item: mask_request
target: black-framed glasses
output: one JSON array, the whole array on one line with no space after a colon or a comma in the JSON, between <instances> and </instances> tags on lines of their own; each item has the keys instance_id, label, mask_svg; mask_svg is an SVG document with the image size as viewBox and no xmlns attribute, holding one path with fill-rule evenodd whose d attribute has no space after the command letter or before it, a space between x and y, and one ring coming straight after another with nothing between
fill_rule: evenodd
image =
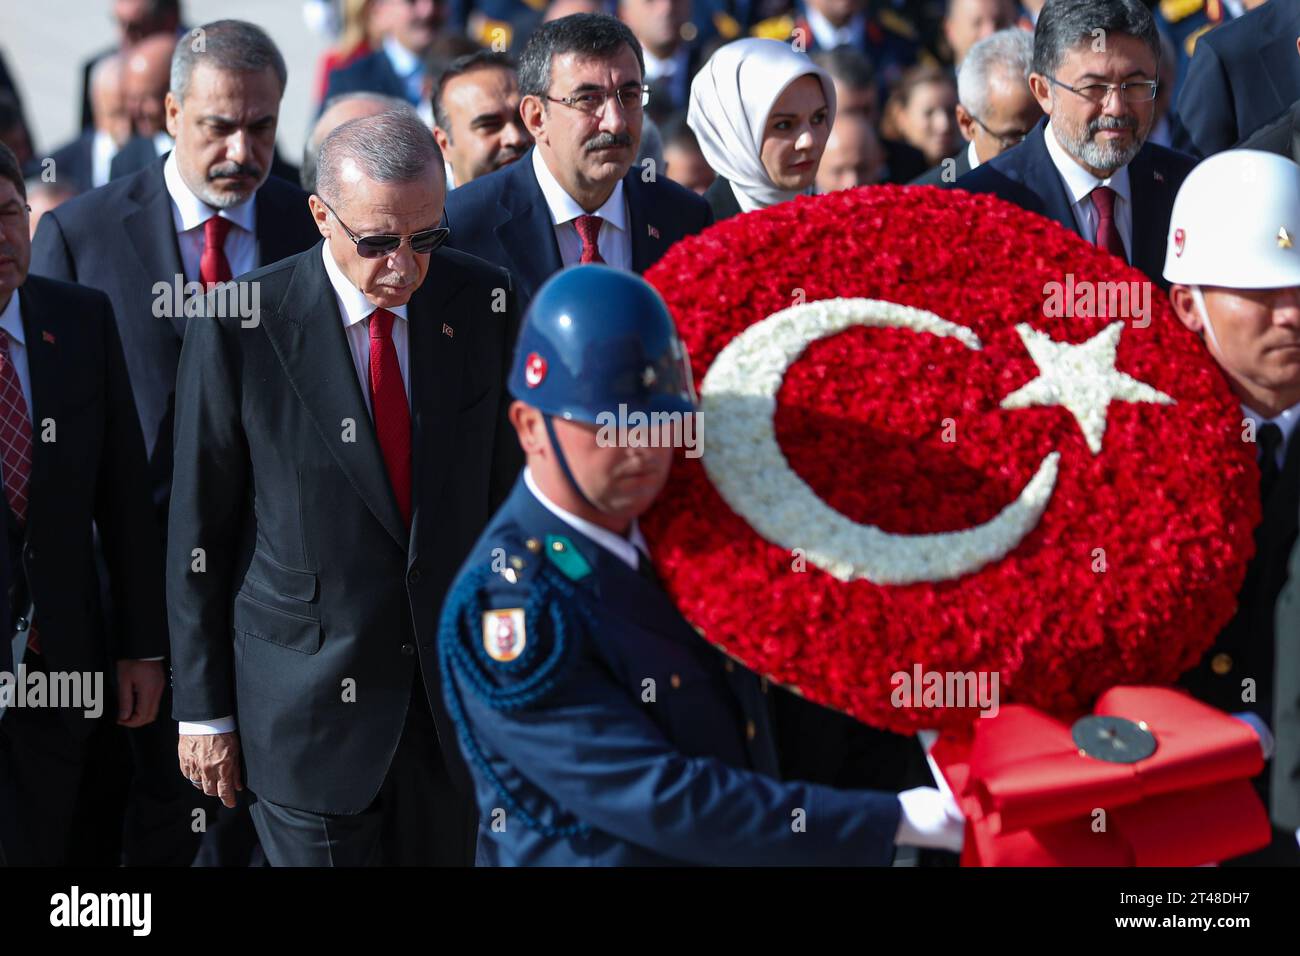
<instances>
[{"instance_id":1,"label":"black-framed glasses","mask_svg":"<svg viewBox=\"0 0 1300 956\"><path fill-rule=\"evenodd\" d=\"M391 254L399 248L403 241L409 241L412 252L418 254L429 254L447 241L451 230L447 227L436 227L406 236L388 235L376 235L358 236L342 220L329 204L322 199L321 201L335 218L356 247L359 256L366 259L378 259Z\"/></svg>"},{"instance_id":2,"label":"black-framed glasses","mask_svg":"<svg viewBox=\"0 0 1300 956\"><path fill-rule=\"evenodd\" d=\"M609 98L614 97L625 112L639 111L649 103L650 90L648 85L632 86L628 85L615 90L591 90L578 93L562 98L545 95L547 100L565 105L590 115L596 115L601 112Z\"/></svg>"},{"instance_id":3,"label":"black-framed glasses","mask_svg":"<svg viewBox=\"0 0 1300 956\"><path fill-rule=\"evenodd\" d=\"M1008 133L998 133L990 128L974 114L968 112L971 118L977 125L998 142L1002 149L1006 150L1020 144L1028 136L1029 131L1019 131Z\"/></svg>"},{"instance_id":4,"label":"black-framed glasses","mask_svg":"<svg viewBox=\"0 0 1300 956\"><path fill-rule=\"evenodd\" d=\"M1049 75L1045 78L1051 83L1084 97L1095 104L1104 104L1112 93L1118 90L1123 101L1129 103L1148 102L1154 100L1159 84L1159 80L1126 82L1115 84L1090 84L1077 88L1064 83Z\"/></svg>"}]
</instances>

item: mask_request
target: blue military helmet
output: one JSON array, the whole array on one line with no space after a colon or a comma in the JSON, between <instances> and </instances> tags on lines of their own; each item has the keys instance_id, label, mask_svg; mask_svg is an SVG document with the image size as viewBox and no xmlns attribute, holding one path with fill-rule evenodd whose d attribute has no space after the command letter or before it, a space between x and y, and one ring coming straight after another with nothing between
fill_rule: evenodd
<instances>
[{"instance_id":1,"label":"blue military helmet","mask_svg":"<svg viewBox=\"0 0 1300 956\"><path fill-rule=\"evenodd\" d=\"M590 263L563 269L543 285L532 300L518 338L508 387L511 395L550 416L597 425L600 413L617 415L622 404L628 412L692 413L697 401L686 351L665 303L654 288L636 274Z\"/></svg>"}]
</instances>

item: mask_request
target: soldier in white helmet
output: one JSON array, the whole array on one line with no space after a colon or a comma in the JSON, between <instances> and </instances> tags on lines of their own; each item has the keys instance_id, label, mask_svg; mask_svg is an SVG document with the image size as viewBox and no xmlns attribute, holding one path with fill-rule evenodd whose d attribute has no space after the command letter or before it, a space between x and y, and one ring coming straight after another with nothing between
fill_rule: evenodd
<instances>
[{"instance_id":1,"label":"soldier in white helmet","mask_svg":"<svg viewBox=\"0 0 1300 956\"><path fill-rule=\"evenodd\" d=\"M1300 166L1281 156L1252 150L1228 150L1199 163L1183 183L1173 205L1164 271L1173 308L1184 325L1202 338L1242 405L1242 438L1255 442L1264 518L1255 533L1256 549L1240 594L1238 612L1197 666L1182 681L1197 697L1226 711L1254 713L1258 723L1281 728L1278 716L1295 707L1300 677L1293 662L1283 671L1278 662L1299 660L1300 628L1275 628L1275 608L1287 580L1289 555L1296 543L1300 500L1300 262ZM1300 786L1296 736L1288 731L1279 736L1277 754L1256 781L1262 796L1272 804L1275 836L1270 847L1233 862L1300 865L1295 827L1278 818L1277 807L1295 800L1289 789ZM1269 801L1271 776L1275 799Z\"/></svg>"}]
</instances>

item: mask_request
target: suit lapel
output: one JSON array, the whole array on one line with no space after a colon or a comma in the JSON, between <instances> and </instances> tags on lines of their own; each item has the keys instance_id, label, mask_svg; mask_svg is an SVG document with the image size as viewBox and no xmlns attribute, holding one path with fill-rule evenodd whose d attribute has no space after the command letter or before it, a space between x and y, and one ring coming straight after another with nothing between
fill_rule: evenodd
<instances>
[{"instance_id":1,"label":"suit lapel","mask_svg":"<svg viewBox=\"0 0 1300 956\"><path fill-rule=\"evenodd\" d=\"M633 270L640 275L648 270L665 253L669 241L655 223L647 217L652 216L653 205L652 198L649 194L649 185L640 179L640 166L634 163L631 169L624 178L624 192L628 208Z\"/></svg>"},{"instance_id":2,"label":"suit lapel","mask_svg":"<svg viewBox=\"0 0 1300 956\"><path fill-rule=\"evenodd\" d=\"M1045 140L1046 121L1042 120L1023 143L1026 151L1024 166L1025 183L1043 202L1043 214L1077 235L1078 226L1073 213L1072 205L1064 183L1048 151Z\"/></svg>"},{"instance_id":3,"label":"suit lapel","mask_svg":"<svg viewBox=\"0 0 1300 956\"><path fill-rule=\"evenodd\" d=\"M532 151L508 167L510 179L501 195L501 203L508 217L494 228L502 247L511 261L511 270L519 280L522 300L529 299L546 280L563 267L548 207L532 167Z\"/></svg>"},{"instance_id":4,"label":"suit lapel","mask_svg":"<svg viewBox=\"0 0 1300 956\"><path fill-rule=\"evenodd\" d=\"M284 226L301 213L293 210L269 178L255 194L256 224L256 266L262 266L282 260L302 251L300 246L296 247L291 232Z\"/></svg>"},{"instance_id":5,"label":"suit lapel","mask_svg":"<svg viewBox=\"0 0 1300 956\"><path fill-rule=\"evenodd\" d=\"M262 323L294 389L314 419L323 441L368 508L403 550L408 548L408 533L391 486L353 362L335 296L326 274L319 244L301 255L279 311L264 308ZM350 422L353 429L351 442L343 439Z\"/></svg>"},{"instance_id":6,"label":"suit lapel","mask_svg":"<svg viewBox=\"0 0 1300 956\"><path fill-rule=\"evenodd\" d=\"M32 467L29 484L28 518L42 488L51 487L48 478L54 466L58 443L42 441L42 421L51 420L57 424L61 416L61 383L76 371L61 366L57 343L64 331L62 317L56 303L50 302L40 282L30 277L19 291L32 401Z\"/></svg>"},{"instance_id":7,"label":"suit lapel","mask_svg":"<svg viewBox=\"0 0 1300 956\"><path fill-rule=\"evenodd\" d=\"M139 206L126 214L123 223L147 284L179 276L181 283L185 281L184 272L175 230L171 201L165 185L162 160L157 160L148 169L131 197ZM170 321L178 336L183 339L187 319L182 310L180 315L170 315Z\"/></svg>"},{"instance_id":8,"label":"suit lapel","mask_svg":"<svg viewBox=\"0 0 1300 956\"><path fill-rule=\"evenodd\" d=\"M429 272L408 306L409 372L411 383L413 498L412 530L409 552L412 561L418 554L421 510L436 509L441 499L440 492L451 464L449 452L453 443L462 373L464 369L463 344L469 332L469 328L457 328L459 314L453 304L465 282L436 252L431 258Z\"/></svg>"},{"instance_id":9,"label":"suit lapel","mask_svg":"<svg viewBox=\"0 0 1300 956\"><path fill-rule=\"evenodd\" d=\"M1132 199L1132 249L1130 253L1131 264L1159 283L1162 277L1167 240L1167 227L1172 210L1173 188L1163 172L1157 169L1152 149L1145 145L1129 165L1130 188Z\"/></svg>"}]
</instances>

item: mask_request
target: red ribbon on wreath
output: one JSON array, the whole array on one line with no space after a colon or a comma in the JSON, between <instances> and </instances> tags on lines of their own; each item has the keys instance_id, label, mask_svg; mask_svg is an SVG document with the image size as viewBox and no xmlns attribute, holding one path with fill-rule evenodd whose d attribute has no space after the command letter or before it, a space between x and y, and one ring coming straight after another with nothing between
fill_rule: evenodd
<instances>
[{"instance_id":1,"label":"red ribbon on wreath","mask_svg":"<svg viewBox=\"0 0 1300 956\"><path fill-rule=\"evenodd\" d=\"M1259 738L1247 724L1196 700L1180 690L1157 687L1116 687L1100 695L1092 715L1126 718L1154 738L1155 750L1149 757L1131 762L1110 762L1084 753L1073 735L1071 725L1025 705L1007 705L993 718L977 719L970 737L942 736L931 752L968 821L962 865L1003 866L1190 866L1227 859L1268 845L1271 833L1267 815L1250 780L1264 765Z\"/></svg>"}]
</instances>

